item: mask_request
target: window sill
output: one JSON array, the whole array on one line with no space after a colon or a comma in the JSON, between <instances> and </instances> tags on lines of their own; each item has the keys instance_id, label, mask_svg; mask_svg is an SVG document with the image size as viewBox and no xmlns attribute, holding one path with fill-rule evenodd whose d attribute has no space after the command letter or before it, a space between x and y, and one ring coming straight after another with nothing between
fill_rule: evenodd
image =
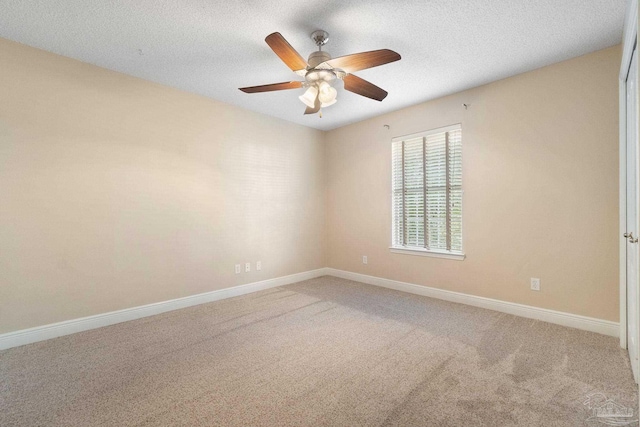
<instances>
[{"instance_id":1,"label":"window sill","mask_svg":"<svg viewBox=\"0 0 640 427\"><path fill-rule=\"evenodd\" d=\"M464 254L445 252L422 249L416 248L412 248L390 247L390 252L394 253L410 255L431 257L448 259L459 260L461 261L465 259L466 255Z\"/></svg>"}]
</instances>

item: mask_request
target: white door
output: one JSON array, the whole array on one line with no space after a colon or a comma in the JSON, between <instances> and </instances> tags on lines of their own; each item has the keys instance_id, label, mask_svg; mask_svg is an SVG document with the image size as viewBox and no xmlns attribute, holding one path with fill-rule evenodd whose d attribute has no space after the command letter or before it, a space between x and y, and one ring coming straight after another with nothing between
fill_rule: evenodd
<instances>
[{"instance_id":1,"label":"white door","mask_svg":"<svg viewBox=\"0 0 640 427\"><path fill-rule=\"evenodd\" d=\"M627 160L626 215L627 220L625 237L627 238L626 250L627 275L627 340L630 359L634 376L638 383L638 358L639 354L638 319L639 296L638 287L638 237L640 233L638 221L638 153L637 147L638 139L637 119L638 111L638 100L637 91L638 85L637 62L637 50L634 50L626 86L627 134L626 140L627 150L626 156Z\"/></svg>"}]
</instances>

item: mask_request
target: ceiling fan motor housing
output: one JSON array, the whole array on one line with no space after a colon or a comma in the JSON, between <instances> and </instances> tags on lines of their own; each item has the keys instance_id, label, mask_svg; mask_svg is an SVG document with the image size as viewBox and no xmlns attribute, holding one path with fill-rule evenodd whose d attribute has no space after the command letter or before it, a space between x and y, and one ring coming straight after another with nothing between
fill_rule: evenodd
<instances>
[{"instance_id":1,"label":"ceiling fan motor housing","mask_svg":"<svg viewBox=\"0 0 640 427\"><path fill-rule=\"evenodd\" d=\"M322 81L329 82L336 79L336 73L331 69L314 68L320 64L331 59L329 52L317 51L310 54L308 59L309 69L305 76L306 81L310 83L318 83Z\"/></svg>"},{"instance_id":2,"label":"ceiling fan motor housing","mask_svg":"<svg viewBox=\"0 0 640 427\"><path fill-rule=\"evenodd\" d=\"M314 68L320 64L331 59L331 55L328 52L324 51L313 51L309 56L307 61L310 67L310 68Z\"/></svg>"}]
</instances>

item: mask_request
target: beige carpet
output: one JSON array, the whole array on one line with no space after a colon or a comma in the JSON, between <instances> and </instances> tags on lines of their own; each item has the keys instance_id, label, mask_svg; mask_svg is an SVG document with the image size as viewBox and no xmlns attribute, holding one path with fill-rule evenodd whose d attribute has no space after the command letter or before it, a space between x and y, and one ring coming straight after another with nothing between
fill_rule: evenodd
<instances>
[{"instance_id":1,"label":"beige carpet","mask_svg":"<svg viewBox=\"0 0 640 427\"><path fill-rule=\"evenodd\" d=\"M591 406L605 397L637 410L637 394L626 354L619 348L617 339L481 309L426 298L330 277L324 277L241 297L190 308L0 352L0 426L158 426L162 425L213 426L560 426L605 425L588 419L592 412L585 403L591 393Z\"/></svg>"}]
</instances>

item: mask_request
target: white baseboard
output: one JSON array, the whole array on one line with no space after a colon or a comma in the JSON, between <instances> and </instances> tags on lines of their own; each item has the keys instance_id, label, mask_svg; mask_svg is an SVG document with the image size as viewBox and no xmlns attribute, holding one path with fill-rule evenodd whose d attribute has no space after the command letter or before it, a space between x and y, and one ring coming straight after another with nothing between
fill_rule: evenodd
<instances>
[{"instance_id":1,"label":"white baseboard","mask_svg":"<svg viewBox=\"0 0 640 427\"><path fill-rule=\"evenodd\" d=\"M356 273L330 268L323 268L314 270L195 295L72 320L21 330L0 335L0 350L6 349L75 333L85 331L188 307L220 300L328 275L433 298L474 306L524 317L612 336L619 337L619 323L551 310L476 296Z\"/></svg>"},{"instance_id":2,"label":"white baseboard","mask_svg":"<svg viewBox=\"0 0 640 427\"><path fill-rule=\"evenodd\" d=\"M179 309L220 300L293 283L326 275L326 268L319 269L228 288L176 299L105 313L17 331L0 335L0 350L6 349L45 340L137 319Z\"/></svg>"},{"instance_id":3,"label":"white baseboard","mask_svg":"<svg viewBox=\"0 0 640 427\"><path fill-rule=\"evenodd\" d=\"M528 318L616 337L620 335L620 323L573 314L508 302L450 291L398 281L360 274L331 268L326 268L326 274L337 277L364 283L448 301L474 306Z\"/></svg>"}]
</instances>

